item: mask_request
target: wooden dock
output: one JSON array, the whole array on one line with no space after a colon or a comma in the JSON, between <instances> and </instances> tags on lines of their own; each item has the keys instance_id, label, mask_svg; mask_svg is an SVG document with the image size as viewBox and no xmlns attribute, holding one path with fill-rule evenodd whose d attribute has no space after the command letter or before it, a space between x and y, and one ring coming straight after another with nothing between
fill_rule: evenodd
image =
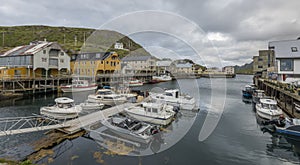
<instances>
[{"instance_id":1,"label":"wooden dock","mask_svg":"<svg viewBox=\"0 0 300 165\"><path fill-rule=\"evenodd\" d=\"M291 117L296 118L300 118L300 111L298 107L299 104L300 106L300 97L298 94L288 90L284 87L280 85L279 84L278 82L274 80L270 80L258 78L254 78L254 82L257 87L262 90L264 90L267 95L275 98L278 102L279 107L288 115Z\"/></svg>"}]
</instances>

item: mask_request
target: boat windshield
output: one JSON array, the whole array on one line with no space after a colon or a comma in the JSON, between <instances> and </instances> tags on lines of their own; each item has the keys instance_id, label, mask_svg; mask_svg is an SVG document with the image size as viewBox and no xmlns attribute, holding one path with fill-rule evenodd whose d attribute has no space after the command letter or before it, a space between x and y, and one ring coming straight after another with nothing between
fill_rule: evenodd
<instances>
[{"instance_id":1,"label":"boat windshield","mask_svg":"<svg viewBox=\"0 0 300 165\"><path fill-rule=\"evenodd\" d=\"M277 106L274 104L262 104L262 107L265 109L277 110Z\"/></svg>"},{"instance_id":2,"label":"boat windshield","mask_svg":"<svg viewBox=\"0 0 300 165\"><path fill-rule=\"evenodd\" d=\"M99 91L95 94L102 95L108 95L113 94L112 91Z\"/></svg>"}]
</instances>

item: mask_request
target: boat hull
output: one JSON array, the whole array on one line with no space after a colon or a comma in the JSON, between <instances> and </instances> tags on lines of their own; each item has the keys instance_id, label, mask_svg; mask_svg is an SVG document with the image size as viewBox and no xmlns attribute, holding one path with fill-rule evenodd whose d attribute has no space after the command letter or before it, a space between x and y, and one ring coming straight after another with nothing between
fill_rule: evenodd
<instances>
[{"instance_id":1,"label":"boat hull","mask_svg":"<svg viewBox=\"0 0 300 165\"><path fill-rule=\"evenodd\" d=\"M97 85L92 85L94 86L82 87L76 87L62 86L61 89L64 93L78 92L87 91L95 90L97 89Z\"/></svg>"},{"instance_id":2,"label":"boat hull","mask_svg":"<svg viewBox=\"0 0 300 165\"><path fill-rule=\"evenodd\" d=\"M282 111L274 111L272 112L265 110L262 109L257 106L256 107L256 112L258 116L264 119L270 120L277 119L283 114Z\"/></svg>"}]
</instances>

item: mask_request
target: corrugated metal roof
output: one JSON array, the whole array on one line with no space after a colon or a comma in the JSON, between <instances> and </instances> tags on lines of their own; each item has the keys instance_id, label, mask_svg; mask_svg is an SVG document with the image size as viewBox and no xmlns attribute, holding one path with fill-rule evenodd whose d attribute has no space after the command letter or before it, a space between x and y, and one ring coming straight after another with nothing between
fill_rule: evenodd
<instances>
[{"instance_id":1,"label":"corrugated metal roof","mask_svg":"<svg viewBox=\"0 0 300 165\"><path fill-rule=\"evenodd\" d=\"M151 56L127 56L123 58L122 57L122 61L146 61L151 58L154 58Z\"/></svg>"},{"instance_id":2,"label":"corrugated metal roof","mask_svg":"<svg viewBox=\"0 0 300 165\"><path fill-rule=\"evenodd\" d=\"M25 45L16 47L10 50L3 54L3 56L14 56L25 55L29 55L34 54L38 52L44 48L48 46L53 44L53 42L41 42L37 44Z\"/></svg>"}]
</instances>

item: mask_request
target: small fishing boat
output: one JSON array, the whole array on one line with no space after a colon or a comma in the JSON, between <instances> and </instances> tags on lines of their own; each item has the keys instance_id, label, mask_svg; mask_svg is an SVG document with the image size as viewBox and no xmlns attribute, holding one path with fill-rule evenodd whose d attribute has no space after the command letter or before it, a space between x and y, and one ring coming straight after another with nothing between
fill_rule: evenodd
<instances>
[{"instance_id":1,"label":"small fishing boat","mask_svg":"<svg viewBox=\"0 0 300 165\"><path fill-rule=\"evenodd\" d=\"M282 110L277 106L277 101L272 99L268 99L262 98L264 99L260 99L258 103L257 103L255 107L256 107L256 111L258 116L264 119L270 120L279 118L279 116L283 114Z\"/></svg>"},{"instance_id":2,"label":"small fishing boat","mask_svg":"<svg viewBox=\"0 0 300 165\"><path fill-rule=\"evenodd\" d=\"M168 75L164 74L162 75L156 76L152 76L152 80L155 80L159 82L171 81L172 79L172 77Z\"/></svg>"},{"instance_id":3,"label":"small fishing boat","mask_svg":"<svg viewBox=\"0 0 300 165\"><path fill-rule=\"evenodd\" d=\"M300 136L300 119L295 119L297 118L290 119L286 118L285 120L285 124L280 126L281 125L275 125L275 131L279 133L284 134L296 136Z\"/></svg>"},{"instance_id":4,"label":"small fishing boat","mask_svg":"<svg viewBox=\"0 0 300 165\"><path fill-rule=\"evenodd\" d=\"M58 119L69 119L78 117L78 115L82 110L81 106L77 105L74 104L74 100L66 97L59 97L61 98L57 98L54 100L56 104L51 106L45 106L40 108L40 114L53 118Z\"/></svg>"},{"instance_id":5,"label":"small fishing boat","mask_svg":"<svg viewBox=\"0 0 300 165\"><path fill-rule=\"evenodd\" d=\"M75 80L71 83L73 84L62 86L60 87L62 91L66 93L67 92L80 92L85 91L96 90L98 86L94 83L90 84L87 80Z\"/></svg>"},{"instance_id":6,"label":"small fishing boat","mask_svg":"<svg viewBox=\"0 0 300 165\"><path fill-rule=\"evenodd\" d=\"M111 130L111 131L120 136L137 142L145 143L149 143L151 140L154 134L158 133L158 129L155 126L135 120L124 117L111 117L107 119L102 121L102 124Z\"/></svg>"},{"instance_id":7,"label":"small fishing boat","mask_svg":"<svg viewBox=\"0 0 300 165\"><path fill-rule=\"evenodd\" d=\"M101 103L95 103L97 102L92 103L87 101L84 102L79 104L82 108L82 110L99 110L103 109L105 105Z\"/></svg>"},{"instance_id":8,"label":"small fishing boat","mask_svg":"<svg viewBox=\"0 0 300 165\"><path fill-rule=\"evenodd\" d=\"M196 102L194 98L188 95L181 94L179 93L179 89L172 89L170 90L165 90L164 93L158 93L150 92L150 98L156 100L160 102L164 102L184 110L196 110Z\"/></svg>"},{"instance_id":9,"label":"small fishing boat","mask_svg":"<svg viewBox=\"0 0 300 165\"><path fill-rule=\"evenodd\" d=\"M137 79L132 79L134 80L130 80L128 83L129 88L130 87L141 86L143 85L143 82Z\"/></svg>"},{"instance_id":10,"label":"small fishing boat","mask_svg":"<svg viewBox=\"0 0 300 165\"><path fill-rule=\"evenodd\" d=\"M243 97L248 98L252 98L253 90L254 92L255 88L254 85L246 85L242 91Z\"/></svg>"},{"instance_id":11,"label":"small fishing boat","mask_svg":"<svg viewBox=\"0 0 300 165\"><path fill-rule=\"evenodd\" d=\"M139 104L135 106L127 108L125 108L125 112L130 116L140 121L142 121L160 125L167 125L171 122L173 118L176 113L177 112L173 111L174 107L170 105L167 104L142 102L142 103Z\"/></svg>"}]
</instances>

